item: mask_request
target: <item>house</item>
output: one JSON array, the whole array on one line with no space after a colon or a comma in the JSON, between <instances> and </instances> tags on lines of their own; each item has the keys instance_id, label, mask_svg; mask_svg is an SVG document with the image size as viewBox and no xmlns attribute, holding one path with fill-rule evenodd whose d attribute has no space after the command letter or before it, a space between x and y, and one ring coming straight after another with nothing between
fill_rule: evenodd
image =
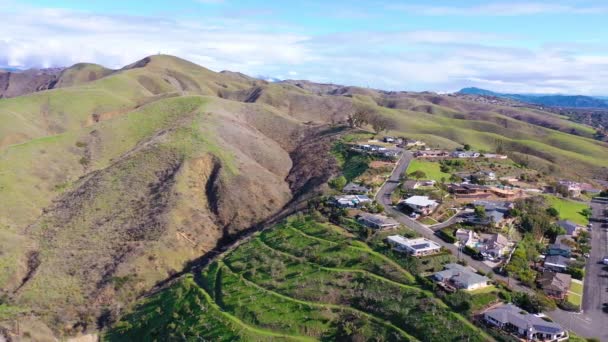
<instances>
[{"instance_id":1,"label":"house","mask_svg":"<svg viewBox=\"0 0 608 342\"><path fill-rule=\"evenodd\" d=\"M452 184L448 185L448 192L454 194L456 198L486 198L491 197L491 193L489 191L488 187L480 185L463 183L461 184Z\"/></svg>"},{"instance_id":2,"label":"house","mask_svg":"<svg viewBox=\"0 0 608 342\"><path fill-rule=\"evenodd\" d=\"M558 255L568 258L571 256L572 248L568 244L564 242L568 238L563 238L559 239L557 237L555 243L549 245L547 249L547 255L551 256Z\"/></svg>"},{"instance_id":3,"label":"house","mask_svg":"<svg viewBox=\"0 0 608 342\"><path fill-rule=\"evenodd\" d=\"M478 247L482 255L491 257L496 258L502 257L503 255L508 254L513 244L504 236L500 234L497 233L493 234L484 235L483 243Z\"/></svg>"},{"instance_id":4,"label":"house","mask_svg":"<svg viewBox=\"0 0 608 342\"><path fill-rule=\"evenodd\" d=\"M570 261L570 259L561 255L550 255L545 258L544 265L545 268L557 272L563 272L568 268Z\"/></svg>"},{"instance_id":5,"label":"house","mask_svg":"<svg viewBox=\"0 0 608 342\"><path fill-rule=\"evenodd\" d=\"M479 235L473 231L465 229L460 228L456 230L455 235L456 238L462 245L470 247L477 247L479 242Z\"/></svg>"},{"instance_id":6,"label":"house","mask_svg":"<svg viewBox=\"0 0 608 342\"><path fill-rule=\"evenodd\" d=\"M563 192L567 192L570 197L580 197L582 190L581 185L577 182L570 181L566 180L560 180L557 185L558 191Z\"/></svg>"},{"instance_id":7,"label":"house","mask_svg":"<svg viewBox=\"0 0 608 342\"><path fill-rule=\"evenodd\" d=\"M387 143L394 143L396 139L395 137L387 136L386 135L383 139L384 142Z\"/></svg>"},{"instance_id":8,"label":"house","mask_svg":"<svg viewBox=\"0 0 608 342\"><path fill-rule=\"evenodd\" d=\"M441 246L433 241L423 238L408 239L402 236L398 235L388 236L387 240L388 244L392 246L393 249L399 252L407 253L413 256L423 256L435 254L441 252Z\"/></svg>"},{"instance_id":9,"label":"house","mask_svg":"<svg viewBox=\"0 0 608 342\"><path fill-rule=\"evenodd\" d=\"M498 154L488 153L484 153L483 156L484 158L495 159L503 159L503 160L508 158L508 156L506 155Z\"/></svg>"},{"instance_id":10,"label":"house","mask_svg":"<svg viewBox=\"0 0 608 342\"><path fill-rule=\"evenodd\" d=\"M433 275L434 279L438 281L455 287L459 289L470 290L479 289L488 286L489 278L477 274L475 270L468 267L453 263L444 265L444 271L437 272Z\"/></svg>"},{"instance_id":11,"label":"house","mask_svg":"<svg viewBox=\"0 0 608 342\"><path fill-rule=\"evenodd\" d=\"M582 227L571 221L567 220L561 220L556 222L557 225L562 228L566 231L566 235L575 236L577 236L582 229Z\"/></svg>"},{"instance_id":12,"label":"house","mask_svg":"<svg viewBox=\"0 0 608 342\"><path fill-rule=\"evenodd\" d=\"M497 178L495 172L489 171L480 171L474 174L474 178L478 180L491 181L495 181Z\"/></svg>"},{"instance_id":13,"label":"house","mask_svg":"<svg viewBox=\"0 0 608 342\"><path fill-rule=\"evenodd\" d=\"M439 203L434 200L430 200L428 196L413 196L399 202L404 204L410 208L415 212L423 215L427 215L433 212Z\"/></svg>"},{"instance_id":14,"label":"house","mask_svg":"<svg viewBox=\"0 0 608 342\"><path fill-rule=\"evenodd\" d=\"M354 183L350 182L352 183L349 183L345 186L344 187L342 191L345 193L354 194L364 194L369 193L370 189L364 186Z\"/></svg>"},{"instance_id":15,"label":"house","mask_svg":"<svg viewBox=\"0 0 608 342\"><path fill-rule=\"evenodd\" d=\"M408 148L415 147L422 147L426 145L424 142L417 140L406 139L404 143L404 146Z\"/></svg>"},{"instance_id":16,"label":"house","mask_svg":"<svg viewBox=\"0 0 608 342\"><path fill-rule=\"evenodd\" d=\"M439 150L426 150L422 151L418 151L414 153L414 157L419 158L442 158L449 157L449 153L447 151Z\"/></svg>"},{"instance_id":17,"label":"house","mask_svg":"<svg viewBox=\"0 0 608 342\"><path fill-rule=\"evenodd\" d=\"M511 331L525 339L533 341L566 341L569 337L567 331L558 324L552 322L546 321L540 317L529 313L518 307L512 304L506 304L487 310L484 314L483 318L486 323L507 331Z\"/></svg>"},{"instance_id":18,"label":"house","mask_svg":"<svg viewBox=\"0 0 608 342\"><path fill-rule=\"evenodd\" d=\"M393 219L383 215L375 214L363 213L358 216L358 221L364 225L371 228L376 229L384 229L393 228L399 226L399 223Z\"/></svg>"},{"instance_id":19,"label":"house","mask_svg":"<svg viewBox=\"0 0 608 342\"><path fill-rule=\"evenodd\" d=\"M415 180L407 180L403 182L402 189L407 190L412 190L416 189L421 186L420 182Z\"/></svg>"},{"instance_id":20,"label":"house","mask_svg":"<svg viewBox=\"0 0 608 342\"><path fill-rule=\"evenodd\" d=\"M420 181L422 186L434 186L436 185L436 181L434 180L422 180Z\"/></svg>"},{"instance_id":21,"label":"house","mask_svg":"<svg viewBox=\"0 0 608 342\"><path fill-rule=\"evenodd\" d=\"M451 156L455 158L476 158L480 157L480 153L472 151L456 151L452 152Z\"/></svg>"},{"instance_id":22,"label":"house","mask_svg":"<svg viewBox=\"0 0 608 342\"><path fill-rule=\"evenodd\" d=\"M496 202L479 200L473 202L472 205L474 207L483 207L485 211L485 217L478 217L473 214L470 215L464 220L472 224L493 225L501 227L507 223L506 217L509 212L511 208L512 204L508 202Z\"/></svg>"},{"instance_id":23,"label":"house","mask_svg":"<svg viewBox=\"0 0 608 342\"><path fill-rule=\"evenodd\" d=\"M545 271L538 277L537 282L540 288L542 288L546 295L552 298L559 299L563 299L567 296L571 283L571 277L569 274L561 273L557 273L549 271Z\"/></svg>"},{"instance_id":24,"label":"house","mask_svg":"<svg viewBox=\"0 0 608 342\"><path fill-rule=\"evenodd\" d=\"M367 203L371 203L372 201L368 196L362 195L344 195L340 196L335 196L332 201L335 206L346 208L357 208L362 206Z\"/></svg>"}]
</instances>

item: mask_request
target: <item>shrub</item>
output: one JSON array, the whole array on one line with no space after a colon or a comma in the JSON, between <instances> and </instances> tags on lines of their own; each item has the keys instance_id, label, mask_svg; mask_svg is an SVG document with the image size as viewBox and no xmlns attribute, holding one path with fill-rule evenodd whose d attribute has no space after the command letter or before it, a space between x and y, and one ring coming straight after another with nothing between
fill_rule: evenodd
<instances>
[{"instance_id":1,"label":"shrub","mask_svg":"<svg viewBox=\"0 0 608 342\"><path fill-rule=\"evenodd\" d=\"M439 230L437 233L438 237L445 241L449 243L454 243L456 242L456 238L447 232L443 230Z\"/></svg>"},{"instance_id":2,"label":"shrub","mask_svg":"<svg viewBox=\"0 0 608 342\"><path fill-rule=\"evenodd\" d=\"M339 191L343 191L341 190L346 186L347 182L347 179L343 176L339 176L329 181L330 188L331 187Z\"/></svg>"},{"instance_id":3,"label":"shrub","mask_svg":"<svg viewBox=\"0 0 608 342\"><path fill-rule=\"evenodd\" d=\"M562 310L574 312L578 312L580 308L576 305L566 300L562 300L557 303L557 306Z\"/></svg>"}]
</instances>

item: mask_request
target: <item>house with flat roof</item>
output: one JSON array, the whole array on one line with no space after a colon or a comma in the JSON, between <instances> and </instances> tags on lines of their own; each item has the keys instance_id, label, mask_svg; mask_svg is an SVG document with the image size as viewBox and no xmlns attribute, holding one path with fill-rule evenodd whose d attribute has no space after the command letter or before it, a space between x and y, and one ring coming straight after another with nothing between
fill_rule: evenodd
<instances>
[{"instance_id":1,"label":"house with flat roof","mask_svg":"<svg viewBox=\"0 0 608 342\"><path fill-rule=\"evenodd\" d=\"M476 158L480 157L480 153L479 152L471 151L455 151L453 152L452 152L451 156L455 158Z\"/></svg>"},{"instance_id":2,"label":"house with flat roof","mask_svg":"<svg viewBox=\"0 0 608 342\"><path fill-rule=\"evenodd\" d=\"M418 151L414 153L414 157L419 158L445 158L450 156L449 152L442 150L425 150L423 151Z\"/></svg>"},{"instance_id":3,"label":"house with flat roof","mask_svg":"<svg viewBox=\"0 0 608 342\"><path fill-rule=\"evenodd\" d=\"M395 250L399 252L403 252L409 254L413 256L422 256L435 254L441 252L441 246L434 242L425 238L420 238L408 239L402 236L398 235L388 236L387 240L388 244Z\"/></svg>"},{"instance_id":4,"label":"house with flat roof","mask_svg":"<svg viewBox=\"0 0 608 342\"><path fill-rule=\"evenodd\" d=\"M334 196L332 200L333 204L339 207L346 208L357 208L362 206L367 203L371 203L372 201L368 196L362 195L342 195L340 196Z\"/></svg>"},{"instance_id":5,"label":"house with flat roof","mask_svg":"<svg viewBox=\"0 0 608 342\"><path fill-rule=\"evenodd\" d=\"M454 263L451 263L444 265L445 270L435 273L433 276L435 280L455 287L459 289L472 290L483 288L487 286L490 278L477 274L475 270L469 267Z\"/></svg>"},{"instance_id":6,"label":"house with flat roof","mask_svg":"<svg viewBox=\"0 0 608 342\"><path fill-rule=\"evenodd\" d=\"M558 273L549 271L545 271L540 275L538 276L537 283L540 288L544 291L546 295L552 298L559 299L564 299L568 294L572 280L571 275L563 273Z\"/></svg>"},{"instance_id":7,"label":"house with flat roof","mask_svg":"<svg viewBox=\"0 0 608 342\"><path fill-rule=\"evenodd\" d=\"M370 190L370 189L364 186L351 182L352 183L348 183L343 189L342 192L352 194L367 194Z\"/></svg>"},{"instance_id":8,"label":"house with flat roof","mask_svg":"<svg viewBox=\"0 0 608 342\"><path fill-rule=\"evenodd\" d=\"M546 321L540 317L529 313L518 307L512 304L507 304L496 307L494 307L484 312L483 318L486 323L497 327L503 330L516 333L520 337L532 341L566 341L569 337L567 331L558 324L553 322Z\"/></svg>"},{"instance_id":9,"label":"house with flat roof","mask_svg":"<svg viewBox=\"0 0 608 342\"><path fill-rule=\"evenodd\" d=\"M362 224L368 227L375 229L383 229L394 228L400 225L398 222L391 218L383 215L377 214L363 213L358 216L357 220Z\"/></svg>"},{"instance_id":10,"label":"house with flat roof","mask_svg":"<svg viewBox=\"0 0 608 342\"><path fill-rule=\"evenodd\" d=\"M415 212L423 215L427 215L431 213L436 209L439 204L436 200L431 200L428 196L413 196L401 201L400 200L400 204L404 204L410 208Z\"/></svg>"},{"instance_id":11,"label":"house with flat roof","mask_svg":"<svg viewBox=\"0 0 608 342\"><path fill-rule=\"evenodd\" d=\"M545 258L544 263L544 267L547 269L552 270L556 272L565 272L569 265L570 261L570 259L561 255L550 255Z\"/></svg>"}]
</instances>

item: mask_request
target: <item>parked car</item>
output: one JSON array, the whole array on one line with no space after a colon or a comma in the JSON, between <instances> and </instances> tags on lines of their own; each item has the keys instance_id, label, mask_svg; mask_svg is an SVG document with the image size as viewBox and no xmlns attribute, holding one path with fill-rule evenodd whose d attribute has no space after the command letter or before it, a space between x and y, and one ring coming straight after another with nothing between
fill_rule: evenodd
<instances>
[{"instance_id":1,"label":"parked car","mask_svg":"<svg viewBox=\"0 0 608 342\"><path fill-rule=\"evenodd\" d=\"M605 256L603 259L603 263L604 265L608 265L608 256Z\"/></svg>"}]
</instances>

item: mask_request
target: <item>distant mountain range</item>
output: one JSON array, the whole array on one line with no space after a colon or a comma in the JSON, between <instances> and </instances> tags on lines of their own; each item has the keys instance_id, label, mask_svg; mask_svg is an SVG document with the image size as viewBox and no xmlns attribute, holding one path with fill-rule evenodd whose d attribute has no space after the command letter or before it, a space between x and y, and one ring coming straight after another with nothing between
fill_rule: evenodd
<instances>
[{"instance_id":1,"label":"distant mountain range","mask_svg":"<svg viewBox=\"0 0 608 342\"><path fill-rule=\"evenodd\" d=\"M517 94L507 94L494 92L489 90L472 87L460 89L459 94L476 95L491 96L510 99L533 104L552 107L590 108L608 108L608 97L594 97L579 95L561 95Z\"/></svg>"}]
</instances>

